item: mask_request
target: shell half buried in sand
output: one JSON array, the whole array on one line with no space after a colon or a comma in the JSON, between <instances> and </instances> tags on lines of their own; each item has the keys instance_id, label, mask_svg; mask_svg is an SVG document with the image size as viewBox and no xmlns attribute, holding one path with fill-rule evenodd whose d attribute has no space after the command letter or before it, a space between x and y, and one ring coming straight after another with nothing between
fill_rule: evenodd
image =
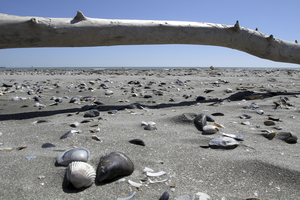
<instances>
[{"instance_id":1,"label":"shell half buried in sand","mask_svg":"<svg viewBox=\"0 0 300 200\"><path fill-rule=\"evenodd\" d=\"M57 162L59 165L68 166L70 162L77 161L87 162L88 159L90 154L88 150L84 148L74 148L67 151L66 151L59 156L57 158Z\"/></svg>"},{"instance_id":2,"label":"shell half buried in sand","mask_svg":"<svg viewBox=\"0 0 300 200\"><path fill-rule=\"evenodd\" d=\"M238 146L239 145L239 141L238 143L235 139L228 137L218 137L213 139L209 142L209 146L212 148L219 148L228 149L232 149Z\"/></svg>"},{"instance_id":3,"label":"shell half buried in sand","mask_svg":"<svg viewBox=\"0 0 300 200\"><path fill-rule=\"evenodd\" d=\"M70 163L67 169L66 176L67 180L76 188L78 189L91 186L94 183L96 175L95 169L90 165L88 163L76 161L71 163Z\"/></svg>"}]
</instances>

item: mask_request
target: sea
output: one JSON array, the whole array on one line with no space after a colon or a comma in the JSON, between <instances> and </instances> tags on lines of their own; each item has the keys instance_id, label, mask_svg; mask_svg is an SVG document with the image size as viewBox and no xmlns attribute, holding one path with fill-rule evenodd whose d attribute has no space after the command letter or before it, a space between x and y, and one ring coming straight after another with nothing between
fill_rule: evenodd
<instances>
[{"instance_id":1,"label":"sea","mask_svg":"<svg viewBox=\"0 0 300 200\"><path fill-rule=\"evenodd\" d=\"M175 69L209 69L210 67L162 67L89 67L83 66L85 67L19 67L15 68L7 67L0 67L0 70L55 70L53 69L62 70L86 70L93 69L91 70L118 69L125 69L148 70ZM298 67L291 67L287 68L281 67L215 67L213 68L226 69L236 69L255 70L262 70L283 69L288 70L286 69L295 70L300 70L300 66Z\"/></svg>"}]
</instances>

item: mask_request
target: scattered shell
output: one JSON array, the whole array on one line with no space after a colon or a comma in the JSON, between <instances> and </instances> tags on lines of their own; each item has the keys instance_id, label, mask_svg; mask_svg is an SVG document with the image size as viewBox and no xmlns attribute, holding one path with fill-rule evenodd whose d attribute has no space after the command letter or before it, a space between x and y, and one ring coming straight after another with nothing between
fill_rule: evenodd
<instances>
[{"instance_id":1,"label":"scattered shell","mask_svg":"<svg viewBox=\"0 0 300 200\"><path fill-rule=\"evenodd\" d=\"M90 129L90 132L93 133L100 132L100 128L99 127L96 129Z\"/></svg>"},{"instance_id":2,"label":"scattered shell","mask_svg":"<svg viewBox=\"0 0 300 200\"><path fill-rule=\"evenodd\" d=\"M22 150L28 147L26 146L21 146L16 148L18 149L16 150Z\"/></svg>"},{"instance_id":3,"label":"scattered shell","mask_svg":"<svg viewBox=\"0 0 300 200\"><path fill-rule=\"evenodd\" d=\"M105 95L112 95L113 93L114 92L109 90L105 92Z\"/></svg>"},{"instance_id":4,"label":"scattered shell","mask_svg":"<svg viewBox=\"0 0 300 200\"><path fill-rule=\"evenodd\" d=\"M2 147L1 149L0 147L0 151L12 151L14 149L10 147Z\"/></svg>"},{"instance_id":5,"label":"scattered shell","mask_svg":"<svg viewBox=\"0 0 300 200\"><path fill-rule=\"evenodd\" d=\"M59 156L57 158L57 163L60 165L66 166L70 163L74 161L80 161L87 162L88 158L89 158L89 154L90 154L88 150L84 148L74 148L67 151L66 151Z\"/></svg>"},{"instance_id":6,"label":"scattered shell","mask_svg":"<svg viewBox=\"0 0 300 200\"><path fill-rule=\"evenodd\" d=\"M140 139L135 139L128 141L133 144L144 146L146 146L145 142Z\"/></svg>"},{"instance_id":7,"label":"scattered shell","mask_svg":"<svg viewBox=\"0 0 300 200\"><path fill-rule=\"evenodd\" d=\"M211 197L208 195L204 193L200 192L196 193L195 195L199 197L199 200L211 200Z\"/></svg>"},{"instance_id":8,"label":"scattered shell","mask_svg":"<svg viewBox=\"0 0 300 200\"><path fill-rule=\"evenodd\" d=\"M168 200L169 198L169 194L166 190L159 199L160 200Z\"/></svg>"},{"instance_id":9,"label":"scattered shell","mask_svg":"<svg viewBox=\"0 0 300 200\"><path fill-rule=\"evenodd\" d=\"M199 131L203 131L203 127L207 125L206 119L207 119L205 114L199 114L199 116L198 114L194 120L194 124Z\"/></svg>"},{"instance_id":10,"label":"scattered shell","mask_svg":"<svg viewBox=\"0 0 300 200\"><path fill-rule=\"evenodd\" d=\"M288 143L292 144L297 143L297 139L298 139L295 133L291 132L280 132L282 133L278 133L278 138Z\"/></svg>"},{"instance_id":11,"label":"scattered shell","mask_svg":"<svg viewBox=\"0 0 300 200\"><path fill-rule=\"evenodd\" d=\"M250 125L250 122L248 121L244 121L246 122L241 122L242 125Z\"/></svg>"},{"instance_id":12,"label":"scattered shell","mask_svg":"<svg viewBox=\"0 0 300 200\"><path fill-rule=\"evenodd\" d=\"M215 116L224 116L224 113L216 112L218 113L213 113L210 115Z\"/></svg>"},{"instance_id":13,"label":"scattered shell","mask_svg":"<svg viewBox=\"0 0 300 200\"><path fill-rule=\"evenodd\" d=\"M277 124L273 121L271 120L267 120L263 122L265 123L264 124L267 126L270 126L275 125Z\"/></svg>"},{"instance_id":14,"label":"scattered shell","mask_svg":"<svg viewBox=\"0 0 300 200\"><path fill-rule=\"evenodd\" d=\"M150 168L146 167L145 167L143 171L143 172L147 173L148 172L153 172L154 170Z\"/></svg>"},{"instance_id":15,"label":"scattered shell","mask_svg":"<svg viewBox=\"0 0 300 200\"><path fill-rule=\"evenodd\" d=\"M94 135L92 135L92 139L96 140L97 141L101 141L101 140L98 136Z\"/></svg>"},{"instance_id":16,"label":"scattered shell","mask_svg":"<svg viewBox=\"0 0 300 200\"><path fill-rule=\"evenodd\" d=\"M146 175L150 177L156 177L161 176L167 173L163 171L159 171L161 172L152 173L154 172L146 172Z\"/></svg>"},{"instance_id":17,"label":"scattered shell","mask_svg":"<svg viewBox=\"0 0 300 200\"><path fill-rule=\"evenodd\" d=\"M91 110L90 110L84 113L84 117L95 117L100 115L100 111L99 111L95 109Z\"/></svg>"},{"instance_id":18,"label":"scattered shell","mask_svg":"<svg viewBox=\"0 0 300 200\"><path fill-rule=\"evenodd\" d=\"M261 115L265 113L264 112L263 110L257 110L257 114Z\"/></svg>"},{"instance_id":19,"label":"scattered shell","mask_svg":"<svg viewBox=\"0 0 300 200\"><path fill-rule=\"evenodd\" d=\"M275 117L269 116L269 118L267 119L274 121L280 121L280 118L279 117Z\"/></svg>"},{"instance_id":20,"label":"scattered shell","mask_svg":"<svg viewBox=\"0 0 300 200\"><path fill-rule=\"evenodd\" d=\"M279 127L273 127L278 130L282 130L282 127L278 126Z\"/></svg>"},{"instance_id":21,"label":"scattered shell","mask_svg":"<svg viewBox=\"0 0 300 200\"><path fill-rule=\"evenodd\" d=\"M157 130L157 129L154 125L148 124L149 125L145 126L144 130Z\"/></svg>"},{"instance_id":22,"label":"scattered shell","mask_svg":"<svg viewBox=\"0 0 300 200\"><path fill-rule=\"evenodd\" d=\"M74 133L79 133L83 131L77 130L71 130L67 132L60 137L60 139L64 139L68 137L70 137L74 135Z\"/></svg>"},{"instance_id":23,"label":"scattered shell","mask_svg":"<svg viewBox=\"0 0 300 200\"><path fill-rule=\"evenodd\" d=\"M81 123L88 123L94 121L93 119L88 119L81 121Z\"/></svg>"},{"instance_id":24,"label":"scattered shell","mask_svg":"<svg viewBox=\"0 0 300 200\"><path fill-rule=\"evenodd\" d=\"M69 125L72 127L78 127L80 123L79 122L75 122Z\"/></svg>"},{"instance_id":25,"label":"scattered shell","mask_svg":"<svg viewBox=\"0 0 300 200\"><path fill-rule=\"evenodd\" d=\"M78 189L80 188L87 187L91 186L94 182L95 181L96 173L93 167L87 163L83 162L76 161L71 163L70 163L67 170L66 175L67 180L76 188Z\"/></svg>"},{"instance_id":26,"label":"scattered shell","mask_svg":"<svg viewBox=\"0 0 300 200\"><path fill-rule=\"evenodd\" d=\"M244 137L242 136L237 136L233 134L222 133L222 135L228 137L233 138L237 140L244 140Z\"/></svg>"},{"instance_id":27,"label":"scattered shell","mask_svg":"<svg viewBox=\"0 0 300 200\"><path fill-rule=\"evenodd\" d=\"M168 179L158 180L153 181L149 178L148 177L149 183L153 184L158 183L166 182Z\"/></svg>"},{"instance_id":28,"label":"scattered shell","mask_svg":"<svg viewBox=\"0 0 300 200\"><path fill-rule=\"evenodd\" d=\"M45 148L57 147L53 144L51 143L50 143L45 143L40 147Z\"/></svg>"},{"instance_id":29,"label":"scattered shell","mask_svg":"<svg viewBox=\"0 0 300 200\"><path fill-rule=\"evenodd\" d=\"M30 160L36 158L36 156L29 156L25 157L26 160Z\"/></svg>"},{"instance_id":30,"label":"scattered shell","mask_svg":"<svg viewBox=\"0 0 300 200\"><path fill-rule=\"evenodd\" d=\"M132 162L128 156L123 153L119 152L112 152L108 154L101 157L100 160L97 170L97 179L99 183L112 181L118 178L131 175L132 174L134 170L134 166Z\"/></svg>"},{"instance_id":31,"label":"scattered shell","mask_svg":"<svg viewBox=\"0 0 300 200\"><path fill-rule=\"evenodd\" d=\"M136 191L133 192L133 193L126 197L122 198L117 198L117 200L128 200L132 198L132 196L133 198L136 193Z\"/></svg>"},{"instance_id":32,"label":"scattered shell","mask_svg":"<svg viewBox=\"0 0 300 200\"><path fill-rule=\"evenodd\" d=\"M211 125L207 125L203 127L203 132L209 134L213 134L219 131L220 130L216 127L218 126Z\"/></svg>"},{"instance_id":33,"label":"scattered shell","mask_svg":"<svg viewBox=\"0 0 300 200\"><path fill-rule=\"evenodd\" d=\"M128 183L133 186L137 188L139 188L143 185L142 184L134 182L130 180L128 180Z\"/></svg>"},{"instance_id":34,"label":"scattered shell","mask_svg":"<svg viewBox=\"0 0 300 200\"><path fill-rule=\"evenodd\" d=\"M235 139L227 137L218 137L213 139L209 142L209 146L213 148L217 148L232 149L238 146L239 144Z\"/></svg>"},{"instance_id":35,"label":"scattered shell","mask_svg":"<svg viewBox=\"0 0 300 200\"><path fill-rule=\"evenodd\" d=\"M215 122L214 121L212 125L222 128L225 128L225 126L221 124Z\"/></svg>"},{"instance_id":36,"label":"scattered shell","mask_svg":"<svg viewBox=\"0 0 300 200\"><path fill-rule=\"evenodd\" d=\"M276 133L277 132L271 131L273 132L269 132L266 137L270 140L271 140L275 137Z\"/></svg>"},{"instance_id":37,"label":"scattered shell","mask_svg":"<svg viewBox=\"0 0 300 200\"><path fill-rule=\"evenodd\" d=\"M252 118L252 116L245 114L244 114L239 117L242 119L248 119Z\"/></svg>"}]
</instances>

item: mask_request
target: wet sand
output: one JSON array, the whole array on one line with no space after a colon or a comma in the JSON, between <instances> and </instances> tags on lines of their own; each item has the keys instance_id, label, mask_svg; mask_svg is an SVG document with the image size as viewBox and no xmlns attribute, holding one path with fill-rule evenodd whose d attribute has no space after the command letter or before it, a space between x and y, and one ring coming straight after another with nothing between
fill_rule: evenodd
<instances>
[{"instance_id":1,"label":"wet sand","mask_svg":"<svg viewBox=\"0 0 300 200\"><path fill-rule=\"evenodd\" d=\"M157 70L142 70L120 69L118 70L40 70L18 71L0 71L1 94L0 99L0 148L10 147L12 151L0 151L1 162L0 191L0 199L114 199L127 196L136 191L135 196L131 199L158 199L167 190L171 199L202 192L207 194L213 199L225 199L229 200L253 198L268 199L300 199L299 143L289 143L281 136L292 131L299 138L300 70L185 69ZM103 185L94 184L90 187L83 190L77 190L71 187L65 179L66 167L56 165L56 158L64 151L76 147L81 147L90 150L89 162L96 170L101 156L114 151L124 152L134 162L135 171L122 182L114 182ZM211 116L216 122L225 126L219 131L244 137L244 141L239 141L240 145L233 149L219 149L209 148L208 144L211 139L222 136L220 132L213 134L205 134L197 129L193 122L195 116L202 113ZM93 122L81 124L76 128L83 132L64 139L59 139L63 134L73 129L69 124L84 121L85 106L94 105L93 101L81 101L77 103L68 103L73 96L93 96L95 100L105 103L97 108L101 115L93 118ZM149 183L143 171L146 166L156 171L166 171L165 175L150 180L168 180L161 183ZM143 130L142 121L156 123L157 130ZM280 120L274 125L268 127L263 123L270 117ZM132 139L142 139L147 146L135 145L127 142ZM138 189L129 184L128 179L143 185ZM266 129L277 133L273 139L267 137ZM43 143L52 143L56 147L42 148ZM63 99L61 103L54 104L53 96ZM253 102L260 107L255 109L247 109ZM243 114L253 116L249 119L240 119ZM91 135L97 135L102 141L94 140ZM109 114L109 110L118 110L118 114ZM213 116L212 113L223 113L225 116ZM50 120L45 123L33 123L39 120ZM37 103L46 105L40 108L33 106ZM205 100L195 101L200 94ZM89 130L100 128L99 132L93 133ZM256 110L263 110L265 114L259 115ZM39 96L40 102L34 101L34 96ZM112 95L105 95L106 91L113 91ZM100 84L104 84L109 88L104 90ZM139 106L130 110L130 104ZM29 95L27 90L32 90L33 94ZM144 88L150 83L151 89ZM251 125L243 125L247 120ZM278 131L276 127L283 127Z\"/></svg>"}]
</instances>

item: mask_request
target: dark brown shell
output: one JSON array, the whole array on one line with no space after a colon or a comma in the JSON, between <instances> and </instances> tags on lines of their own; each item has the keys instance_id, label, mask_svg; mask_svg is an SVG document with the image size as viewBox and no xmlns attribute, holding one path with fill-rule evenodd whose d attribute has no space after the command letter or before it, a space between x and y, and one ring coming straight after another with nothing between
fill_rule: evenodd
<instances>
[{"instance_id":1,"label":"dark brown shell","mask_svg":"<svg viewBox=\"0 0 300 200\"><path fill-rule=\"evenodd\" d=\"M199 131L203 131L203 127L207 125L206 119L206 115L204 114L199 114L194 120L194 124Z\"/></svg>"}]
</instances>

